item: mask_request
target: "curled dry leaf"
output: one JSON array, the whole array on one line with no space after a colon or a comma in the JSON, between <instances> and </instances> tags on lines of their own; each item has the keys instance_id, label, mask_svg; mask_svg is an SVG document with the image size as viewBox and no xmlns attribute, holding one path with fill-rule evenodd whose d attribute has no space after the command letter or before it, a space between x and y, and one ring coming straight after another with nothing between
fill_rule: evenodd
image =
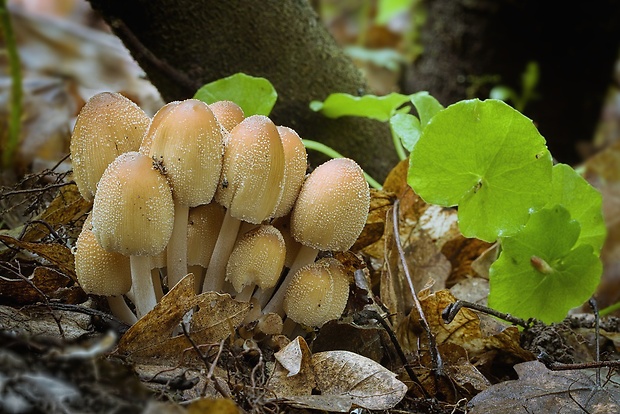
<instances>
[{"instance_id":1,"label":"curled dry leaf","mask_svg":"<svg viewBox=\"0 0 620 414\"><path fill-rule=\"evenodd\" d=\"M185 356L184 352L193 347L185 335L171 336L175 329L190 310L194 311L190 325L190 335L195 343L202 344L216 343L227 337L240 325L250 309L250 304L235 301L228 295L224 295L213 292L208 292L196 295L194 289L194 275L190 273L162 298L152 311L148 313L129 329L121 339L116 352L126 356L133 362L149 362L158 361L163 365L173 366L182 362L185 357L195 357L193 351Z\"/></svg>"},{"instance_id":2,"label":"curled dry leaf","mask_svg":"<svg viewBox=\"0 0 620 414\"><path fill-rule=\"evenodd\" d=\"M370 189L371 198L369 211L366 223L359 237L350 250L355 251L361 250L380 240L384 233L385 225L386 212L393 204L396 198L395 194L381 190Z\"/></svg>"},{"instance_id":3,"label":"curled dry leaf","mask_svg":"<svg viewBox=\"0 0 620 414\"><path fill-rule=\"evenodd\" d=\"M51 299L58 300L63 303L72 304L82 303L88 298L83 290L78 286L67 276L49 267L37 266L29 276L23 278L13 277L15 278L4 277L0 278L0 303L8 305L17 306L27 305L39 302L43 302L46 298Z\"/></svg>"},{"instance_id":4,"label":"curled dry leaf","mask_svg":"<svg viewBox=\"0 0 620 414\"><path fill-rule=\"evenodd\" d=\"M399 403L407 392L407 386L396 378L396 374L370 359L349 351L331 351L321 352L311 355L306 343L302 337L298 337L275 355L278 363L270 382L270 386L277 396L290 401L293 405L305 408L338 412L349 412L354 405L371 410L387 410ZM311 395L314 387L319 391L321 395Z\"/></svg>"},{"instance_id":5,"label":"curled dry leaf","mask_svg":"<svg viewBox=\"0 0 620 414\"><path fill-rule=\"evenodd\" d=\"M61 272L75 281L77 280L75 270L73 255L68 247L57 243L42 243L26 242L10 237L11 236L0 235L0 241L19 249L25 250L47 261L53 266L57 267Z\"/></svg>"}]
</instances>

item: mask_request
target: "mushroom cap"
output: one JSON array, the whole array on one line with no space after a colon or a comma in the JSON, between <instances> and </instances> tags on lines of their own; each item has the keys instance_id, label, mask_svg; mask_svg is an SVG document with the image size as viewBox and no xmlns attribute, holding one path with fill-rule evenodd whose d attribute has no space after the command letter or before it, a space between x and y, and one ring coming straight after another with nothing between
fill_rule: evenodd
<instances>
[{"instance_id":1,"label":"mushroom cap","mask_svg":"<svg viewBox=\"0 0 620 414\"><path fill-rule=\"evenodd\" d=\"M212 253L215 246L225 213L225 209L220 205L215 202L190 208L189 213L187 235L187 261L188 265L199 265L205 268L209 266Z\"/></svg>"},{"instance_id":2,"label":"mushroom cap","mask_svg":"<svg viewBox=\"0 0 620 414\"><path fill-rule=\"evenodd\" d=\"M306 178L291 214L291 233L297 241L307 246L321 250L345 251L351 247L359 236L366 222L370 204L370 191L362 170L353 160L346 158L336 158L328 161L318 167Z\"/></svg>"},{"instance_id":3,"label":"mushroom cap","mask_svg":"<svg viewBox=\"0 0 620 414\"><path fill-rule=\"evenodd\" d=\"M71 138L70 147L74 179L82 196L87 200L92 201L96 193L98 181L106 168L117 156L125 152L138 150L140 143L150 124L150 119L143 110L130 100L118 93L105 92L92 96L79 112Z\"/></svg>"},{"instance_id":4,"label":"mushroom cap","mask_svg":"<svg viewBox=\"0 0 620 414\"><path fill-rule=\"evenodd\" d=\"M270 225L262 225L245 233L238 239L230 256L226 269L226 279L231 282L236 291L240 292L247 286L254 283L262 289L267 289L276 285L279 279L284 266L284 261L286 256L284 239L278 230Z\"/></svg>"},{"instance_id":5,"label":"mushroom cap","mask_svg":"<svg viewBox=\"0 0 620 414\"><path fill-rule=\"evenodd\" d=\"M171 236L174 218L174 206L171 191L166 179L154 165L153 161L146 155L136 152L129 152L120 155L108 166L101 178L93 205L92 216L93 231L100 245L106 250L126 255L153 256L161 252L166 246Z\"/></svg>"},{"instance_id":6,"label":"mushroom cap","mask_svg":"<svg viewBox=\"0 0 620 414\"><path fill-rule=\"evenodd\" d=\"M152 136L149 155L154 160L163 164L173 193L173 198L177 204L193 207L211 202L218 185L221 171L224 146L223 137L220 126L208 105L201 101L194 99L189 99L174 103L169 110L161 110L154 116L153 127L149 129L148 135Z\"/></svg>"},{"instance_id":7,"label":"mushroom cap","mask_svg":"<svg viewBox=\"0 0 620 414\"><path fill-rule=\"evenodd\" d=\"M338 319L343 313L349 295L349 278L344 267L338 260L331 258L323 258L298 270L293 277L287 289L284 299L283 306L287 317L300 324L313 327L319 327L330 320Z\"/></svg>"},{"instance_id":8,"label":"mushroom cap","mask_svg":"<svg viewBox=\"0 0 620 414\"><path fill-rule=\"evenodd\" d=\"M181 103L181 101L173 101L166 104L160 108L154 116L149 127L142 140L139 151L140 152L148 156L152 146L152 142L155 135L149 132L154 130L158 127L162 120L166 119L168 113L172 111L175 107Z\"/></svg>"},{"instance_id":9,"label":"mushroom cap","mask_svg":"<svg viewBox=\"0 0 620 414\"><path fill-rule=\"evenodd\" d=\"M225 146L223 165L220 183L215 197L216 201L228 209L232 217L254 224L259 224L265 220L273 217L282 194L284 178L284 152L282 142L276 127L268 117L260 115L253 115L246 118L231 131Z\"/></svg>"},{"instance_id":10,"label":"mushroom cap","mask_svg":"<svg viewBox=\"0 0 620 414\"><path fill-rule=\"evenodd\" d=\"M75 268L79 284L86 293L105 296L117 296L127 293L130 289L132 284L129 257L117 253L106 251L99 245L93 232L91 222L89 217L85 223L77 240L74 258L75 258Z\"/></svg>"},{"instance_id":11,"label":"mushroom cap","mask_svg":"<svg viewBox=\"0 0 620 414\"><path fill-rule=\"evenodd\" d=\"M214 114L221 126L227 131L231 130L242 121L245 117L243 110L239 105L231 101L224 100L215 102L209 105L210 108Z\"/></svg>"},{"instance_id":12,"label":"mushroom cap","mask_svg":"<svg viewBox=\"0 0 620 414\"><path fill-rule=\"evenodd\" d=\"M307 153L304 145L300 137L293 129L283 126L277 126L283 144L285 163L285 170L284 189L274 217L281 217L287 215L292 208L299 194L300 189L305 179L307 167Z\"/></svg>"}]
</instances>

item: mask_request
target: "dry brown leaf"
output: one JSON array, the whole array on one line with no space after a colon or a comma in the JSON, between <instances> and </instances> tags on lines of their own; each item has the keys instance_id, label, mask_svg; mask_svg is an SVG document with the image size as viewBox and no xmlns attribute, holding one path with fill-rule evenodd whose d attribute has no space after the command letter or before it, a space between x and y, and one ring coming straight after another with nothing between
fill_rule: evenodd
<instances>
[{"instance_id":1,"label":"dry brown leaf","mask_svg":"<svg viewBox=\"0 0 620 414\"><path fill-rule=\"evenodd\" d=\"M360 235L353 246L351 248L352 251L359 251L371 245L381 239L384 232L385 224L385 216L387 211L393 204L396 198L394 194L381 190L371 189L370 192L371 196L369 212L365 225Z\"/></svg>"},{"instance_id":2,"label":"dry brown leaf","mask_svg":"<svg viewBox=\"0 0 620 414\"><path fill-rule=\"evenodd\" d=\"M312 361L318 388L323 396L332 396L343 397L349 400L350 404L372 410L388 410L400 402L407 392L407 386L396 378L396 374L388 370L376 362L357 354L347 351L328 351L313 354Z\"/></svg>"},{"instance_id":3,"label":"dry brown leaf","mask_svg":"<svg viewBox=\"0 0 620 414\"><path fill-rule=\"evenodd\" d=\"M550 371L541 363L536 360L515 365L514 368L519 376L518 380L505 381L490 387L473 398L468 405L468 413L474 414L539 413L590 413L604 414L620 412L620 388L617 374L612 376L611 380L605 382L603 388L598 388L594 382L595 374L593 370Z\"/></svg>"},{"instance_id":4,"label":"dry brown leaf","mask_svg":"<svg viewBox=\"0 0 620 414\"><path fill-rule=\"evenodd\" d=\"M452 270L448 280L448 286L451 286L471 276L475 276L475 272L471 264L482 255L486 251L494 245L475 238L467 238L460 235L452 239L447 241L443 246L441 250L444 256L448 259L452 266Z\"/></svg>"},{"instance_id":5,"label":"dry brown leaf","mask_svg":"<svg viewBox=\"0 0 620 414\"><path fill-rule=\"evenodd\" d=\"M72 252L68 247L57 243L41 243L25 242L6 235L0 235L0 239L2 242L20 249L25 250L47 261L73 280L77 280L75 272L74 259Z\"/></svg>"},{"instance_id":6,"label":"dry brown leaf","mask_svg":"<svg viewBox=\"0 0 620 414\"><path fill-rule=\"evenodd\" d=\"M240 325L250 309L249 303L235 301L228 295L224 295L213 292L207 292L196 295L194 289L194 275L190 273L185 277L165 295L152 311L148 313L129 329L121 339L116 352L126 356L134 362L151 362L159 360L163 364L174 366L185 358L184 351L191 348L191 344L185 335L172 336L173 331L191 309L198 308L191 320L190 334L193 340L199 344L217 343L233 332L236 327ZM186 356L194 356L193 352Z\"/></svg>"},{"instance_id":7,"label":"dry brown leaf","mask_svg":"<svg viewBox=\"0 0 620 414\"><path fill-rule=\"evenodd\" d=\"M192 402L187 408L186 414L238 414L242 412L235 402L230 399L224 398L202 398Z\"/></svg>"},{"instance_id":8,"label":"dry brown leaf","mask_svg":"<svg viewBox=\"0 0 620 414\"><path fill-rule=\"evenodd\" d=\"M86 300L86 294L67 276L53 269L47 267L39 266L35 268L30 276L22 278L16 278L0 277L0 303L16 306L26 305L45 301L45 299L54 299L59 300L63 303L68 303L72 304L81 303Z\"/></svg>"},{"instance_id":9,"label":"dry brown leaf","mask_svg":"<svg viewBox=\"0 0 620 414\"><path fill-rule=\"evenodd\" d=\"M306 342L302 337L298 336L286 346L279 351L274 355L277 362L275 366L274 372L269 381L269 388L280 398L291 398L291 396L300 396L311 395L316 383L311 363L311 353Z\"/></svg>"}]
</instances>

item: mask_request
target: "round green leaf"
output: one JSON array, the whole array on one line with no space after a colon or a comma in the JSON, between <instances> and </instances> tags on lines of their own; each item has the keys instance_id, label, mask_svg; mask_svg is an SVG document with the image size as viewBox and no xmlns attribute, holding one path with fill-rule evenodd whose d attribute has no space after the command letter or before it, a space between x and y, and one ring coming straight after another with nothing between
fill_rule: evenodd
<instances>
[{"instance_id":1,"label":"round green leaf","mask_svg":"<svg viewBox=\"0 0 620 414\"><path fill-rule=\"evenodd\" d=\"M545 208L532 214L530 219L523 229L512 237L501 238L502 254L492 265L489 273L490 291L488 302L490 307L525 319L533 317L548 323L560 321L566 316L569 310L584 303L594 292L599 282L602 271L602 263L589 244L582 244L575 247L580 231L579 223L571 218L569 213L564 207L557 205L552 208Z\"/></svg>"},{"instance_id":2,"label":"round green leaf","mask_svg":"<svg viewBox=\"0 0 620 414\"><path fill-rule=\"evenodd\" d=\"M410 152L417 142L422 131L422 127L418 118L410 114L398 113L390 118L390 126L392 130L400 139L404 148Z\"/></svg>"},{"instance_id":3,"label":"round green leaf","mask_svg":"<svg viewBox=\"0 0 620 414\"><path fill-rule=\"evenodd\" d=\"M544 139L529 119L500 100L465 100L452 105L434 115L424 129L410 156L408 183L426 202L446 206L459 205L459 226L463 235L494 242L498 237L515 233L528 219L531 212L545 205L550 194L552 161Z\"/></svg>"},{"instance_id":4,"label":"round green leaf","mask_svg":"<svg viewBox=\"0 0 620 414\"><path fill-rule=\"evenodd\" d=\"M259 77L255 77L242 73L238 73L228 77L220 79L205 85L198 90L193 97L208 104L223 100L233 101L242 108L246 117L253 115L269 115L277 99L277 93L274 87L267 79Z\"/></svg>"},{"instance_id":5,"label":"round green leaf","mask_svg":"<svg viewBox=\"0 0 620 414\"><path fill-rule=\"evenodd\" d=\"M444 109L442 105L433 97L426 91L421 91L414 94L410 95L410 99L416 109L418 113L421 126L423 128L427 125L431 118L435 115L440 111Z\"/></svg>"},{"instance_id":6,"label":"round green leaf","mask_svg":"<svg viewBox=\"0 0 620 414\"><path fill-rule=\"evenodd\" d=\"M565 164L558 164L553 167L552 178L552 185L551 198L547 205L550 206L560 204L566 208L574 220L578 221L581 227L581 232L578 240L576 244L589 244L593 247L595 254L599 254L605 240L606 234L606 226L602 214L602 197L599 191L592 186L572 168Z\"/></svg>"}]
</instances>

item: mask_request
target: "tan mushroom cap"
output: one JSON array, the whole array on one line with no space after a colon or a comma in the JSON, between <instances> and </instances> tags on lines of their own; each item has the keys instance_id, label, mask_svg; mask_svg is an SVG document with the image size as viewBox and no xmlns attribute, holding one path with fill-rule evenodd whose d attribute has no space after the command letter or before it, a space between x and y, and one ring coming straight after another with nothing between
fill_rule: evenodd
<instances>
[{"instance_id":1,"label":"tan mushroom cap","mask_svg":"<svg viewBox=\"0 0 620 414\"><path fill-rule=\"evenodd\" d=\"M304 145L300 137L293 129L283 126L277 126L283 144L285 163L285 175L283 191L280 202L274 215L276 217L281 217L287 215L291 210L298 196L306 175L307 165L307 153Z\"/></svg>"},{"instance_id":2,"label":"tan mushroom cap","mask_svg":"<svg viewBox=\"0 0 620 414\"><path fill-rule=\"evenodd\" d=\"M149 129L148 135L152 137L149 155L154 160L163 164L172 190L175 202L190 207L209 203L212 199L218 186L221 170L224 147L223 137L220 126L208 105L201 101L194 99L188 99L183 101L173 103L171 109L159 111L154 118L153 127Z\"/></svg>"},{"instance_id":3,"label":"tan mushroom cap","mask_svg":"<svg viewBox=\"0 0 620 414\"><path fill-rule=\"evenodd\" d=\"M232 217L254 224L259 224L265 220L273 217L282 194L284 178L284 152L282 143L276 127L270 119L261 115L253 115L245 119L231 131L225 148L222 173L220 183L215 197L216 201L228 209Z\"/></svg>"},{"instance_id":4,"label":"tan mushroom cap","mask_svg":"<svg viewBox=\"0 0 620 414\"><path fill-rule=\"evenodd\" d=\"M181 103L181 101L174 101L166 104L160 108L154 116L150 125L142 140L139 151L140 152L146 155L149 155L154 135L151 131L157 129L162 120L166 119L168 113L172 111L175 107Z\"/></svg>"},{"instance_id":5,"label":"tan mushroom cap","mask_svg":"<svg viewBox=\"0 0 620 414\"><path fill-rule=\"evenodd\" d=\"M319 327L330 320L338 319L343 313L349 295L349 279L343 266L338 260L331 258L325 258L301 268L293 277L284 297L283 307L287 317L300 324L313 327Z\"/></svg>"},{"instance_id":6,"label":"tan mushroom cap","mask_svg":"<svg viewBox=\"0 0 620 414\"><path fill-rule=\"evenodd\" d=\"M240 106L233 102L224 100L215 102L209 105L210 108L221 125L226 131L230 131L244 119L245 117L243 110Z\"/></svg>"},{"instance_id":7,"label":"tan mushroom cap","mask_svg":"<svg viewBox=\"0 0 620 414\"><path fill-rule=\"evenodd\" d=\"M188 265L199 265L205 268L209 266L212 253L216 243L220 228L224 219L225 209L217 203L212 203L191 208L189 212L187 235L187 261Z\"/></svg>"},{"instance_id":8,"label":"tan mushroom cap","mask_svg":"<svg viewBox=\"0 0 620 414\"><path fill-rule=\"evenodd\" d=\"M76 243L75 258L75 268L79 284L86 293L105 296L116 296L126 294L130 289L132 284L129 257L117 253L105 251L99 244L93 232L89 217L87 221L84 225Z\"/></svg>"},{"instance_id":9,"label":"tan mushroom cap","mask_svg":"<svg viewBox=\"0 0 620 414\"><path fill-rule=\"evenodd\" d=\"M166 179L154 165L152 160L146 155L136 152L129 152L119 155L106 169L100 181L93 205L92 216L93 231L100 245L106 250L130 256L155 256L166 247L172 231L174 215L174 208L171 191Z\"/></svg>"},{"instance_id":10,"label":"tan mushroom cap","mask_svg":"<svg viewBox=\"0 0 620 414\"><path fill-rule=\"evenodd\" d=\"M362 170L353 160L346 158L337 158L328 161L318 167L306 178L291 214L291 233L296 240L304 245L320 250L344 251L349 249L359 236L366 222L370 203L370 191Z\"/></svg>"},{"instance_id":11,"label":"tan mushroom cap","mask_svg":"<svg viewBox=\"0 0 620 414\"><path fill-rule=\"evenodd\" d=\"M119 155L125 152L137 151L150 123L150 119L143 110L130 100L118 93L104 92L91 97L79 112L71 138L70 147L74 179L82 196L92 202L97 189L97 184L107 166Z\"/></svg>"},{"instance_id":12,"label":"tan mushroom cap","mask_svg":"<svg viewBox=\"0 0 620 414\"><path fill-rule=\"evenodd\" d=\"M270 225L262 225L245 233L238 239L230 256L226 269L226 278L233 286L236 291L241 292L245 287L254 283L262 289L267 289L276 285L283 269L286 252L285 244L281 234L276 228Z\"/></svg>"}]
</instances>

